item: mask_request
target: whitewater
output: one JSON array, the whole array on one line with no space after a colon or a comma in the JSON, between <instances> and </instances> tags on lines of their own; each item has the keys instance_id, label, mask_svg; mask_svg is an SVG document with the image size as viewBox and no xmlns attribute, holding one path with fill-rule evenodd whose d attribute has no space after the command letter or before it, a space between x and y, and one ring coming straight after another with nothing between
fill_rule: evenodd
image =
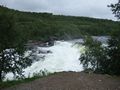
<instances>
[{"instance_id":1,"label":"whitewater","mask_svg":"<svg viewBox=\"0 0 120 90\"><path fill-rule=\"evenodd\" d=\"M81 63L80 65L80 61L79 59L81 54L84 50L84 46L83 46L80 44L76 44L76 42L74 41L55 41L54 46L46 47L37 47L36 52L36 56L38 59L39 60L35 62L30 66L23 70L24 72L25 77L31 77L36 73L40 73L40 71L46 71L46 73L62 72L64 71L68 72L69 71L79 72L83 70L83 67ZM6 75L6 79L12 80L13 79L13 75L14 74L10 73ZM40 50L46 51L50 51L50 53L39 53ZM39 58L41 57L44 56L44 59ZM29 54L29 50L26 54L28 55Z\"/></svg>"}]
</instances>

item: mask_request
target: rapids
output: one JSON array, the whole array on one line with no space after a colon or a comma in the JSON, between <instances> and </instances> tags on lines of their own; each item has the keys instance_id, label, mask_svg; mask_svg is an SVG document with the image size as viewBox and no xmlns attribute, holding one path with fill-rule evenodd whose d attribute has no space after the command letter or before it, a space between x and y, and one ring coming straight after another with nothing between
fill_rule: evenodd
<instances>
[{"instance_id":1,"label":"rapids","mask_svg":"<svg viewBox=\"0 0 120 90\"><path fill-rule=\"evenodd\" d=\"M49 73L59 72L68 71L72 71L79 72L83 70L83 69L82 65L81 65L79 60L81 52L85 51L84 50L84 46L83 46L79 44L74 44L77 42L71 41L73 42L67 41L55 41L55 42L54 46L48 47L37 47L36 56L38 59L38 61L34 62L31 66L26 68L25 70L24 68L24 73L25 77L32 77L34 73L40 73L40 71L45 71L46 73L50 72ZM13 75L10 73L6 75L6 79L12 80L13 79ZM47 53L43 54L44 53L39 53L39 50L48 51L52 52L51 53ZM46 56L43 58L45 59L38 58L42 56L42 55ZM27 52L26 54L28 54Z\"/></svg>"}]
</instances>

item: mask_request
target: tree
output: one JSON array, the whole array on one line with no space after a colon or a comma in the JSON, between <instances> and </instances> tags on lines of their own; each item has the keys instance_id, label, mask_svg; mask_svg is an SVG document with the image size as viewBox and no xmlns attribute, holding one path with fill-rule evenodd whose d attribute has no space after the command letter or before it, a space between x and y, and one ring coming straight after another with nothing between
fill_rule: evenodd
<instances>
[{"instance_id":1,"label":"tree","mask_svg":"<svg viewBox=\"0 0 120 90\"><path fill-rule=\"evenodd\" d=\"M21 73L23 73L22 69L25 68L33 62L30 59L29 61L27 57L24 57L25 48L24 47L24 42L21 36L20 37L20 33L16 30L15 31L14 25L15 27L15 22L14 15L10 13L6 12L7 11L3 9L1 10L0 11L0 82L2 81L7 73L12 72L15 76L15 77L19 76L23 76L23 74Z\"/></svg>"},{"instance_id":2,"label":"tree","mask_svg":"<svg viewBox=\"0 0 120 90\"><path fill-rule=\"evenodd\" d=\"M119 36L120 31L119 30L114 32L111 34L111 37L108 42L108 47L107 54L109 58L108 59L109 67L108 67L110 75L111 74L120 75L120 34Z\"/></svg>"},{"instance_id":3,"label":"tree","mask_svg":"<svg viewBox=\"0 0 120 90\"><path fill-rule=\"evenodd\" d=\"M85 48L86 48L84 53L81 54L80 60L83 65L85 69L85 70L90 69L91 69L96 73L100 73L114 75L120 75L120 36L115 32L112 37L112 39L111 37L108 41L108 45L107 47L102 45L100 42L94 40L90 37L87 37L85 40Z\"/></svg>"},{"instance_id":4,"label":"tree","mask_svg":"<svg viewBox=\"0 0 120 90\"><path fill-rule=\"evenodd\" d=\"M108 68L109 68L110 72L109 70L109 73L112 74L120 75L120 34L119 36L120 30L116 30L112 32L110 36L111 36L111 37L108 42L108 50L109 64L110 64ZM115 18L116 16L119 21L120 17L120 0L118 0L118 3L114 4L112 4L108 7L111 7L113 14L115 14Z\"/></svg>"},{"instance_id":5,"label":"tree","mask_svg":"<svg viewBox=\"0 0 120 90\"><path fill-rule=\"evenodd\" d=\"M118 0L118 3L109 5L109 8L110 6L113 13L114 15L115 13L115 18L116 16L119 20L120 18L120 0Z\"/></svg>"},{"instance_id":6,"label":"tree","mask_svg":"<svg viewBox=\"0 0 120 90\"><path fill-rule=\"evenodd\" d=\"M83 64L84 67L88 69L90 65L90 67L91 69L98 73L98 72L101 73L105 73L113 75L120 75L120 37L119 33L120 35L120 30L115 30L109 35L111 36L108 40L108 46L106 47L101 47L101 44L98 43L98 41L94 41L93 39L89 38L88 37L85 41L86 50L85 53L82 54L80 59ZM116 16L119 20L120 18L120 0L119 1L119 2L115 4L112 4L108 7L111 7L113 14L115 14L115 18Z\"/></svg>"},{"instance_id":7,"label":"tree","mask_svg":"<svg viewBox=\"0 0 120 90\"><path fill-rule=\"evenodd\" d=\"M93 39L93 38L89 36L90 37L86 37L84 41L85 48L86 48L84 53L81 54L80 60L83 65L83 66L85 70L90 69L92 69L94 72L99 73L104 73L104 71L105 63L104 63L107 57L106 56L105 48L103 48L101 42L98 41Z\"/></svg>"}]
</instances>

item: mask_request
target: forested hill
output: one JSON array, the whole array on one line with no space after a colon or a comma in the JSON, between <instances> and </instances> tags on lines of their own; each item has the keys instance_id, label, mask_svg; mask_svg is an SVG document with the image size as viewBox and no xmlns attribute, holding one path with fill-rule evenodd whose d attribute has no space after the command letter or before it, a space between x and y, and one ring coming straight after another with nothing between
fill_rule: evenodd
<instances>
[{"instance_id":1,"label":"forested hill","mask_svg":"<svg viewBox=\"0 0 120 90\"><path fill-rule=\"evenodd\" d=\"M24 37L28 39L41 40L46 40L50 38L51 37L55 37L59 39L63 39L78 38L83 35L85 34L96 35L107 35L113 31L114 30L118 30L119 28L119 23L111 20L99 19L84 17L67 16L59 15L54 15L51 13L42 13L28 12L24 12L7 8L2 6L0 6L0 13L5 13L14 15L15 27L14 27L15 29L20 31Z\"/></svg>"}]
</instances>

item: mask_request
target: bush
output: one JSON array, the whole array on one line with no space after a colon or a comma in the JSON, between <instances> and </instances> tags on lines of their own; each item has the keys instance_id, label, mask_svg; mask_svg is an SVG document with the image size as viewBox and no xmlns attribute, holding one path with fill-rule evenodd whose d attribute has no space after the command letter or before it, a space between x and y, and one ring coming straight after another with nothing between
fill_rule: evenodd
<instances>
[{"instance_id":1,"label":"bush","mask_svg":"<svg viewBox=\"0 0 120 90\"><path fill-rule=\"evenodd\" d=\"M96 73L110 74L113 75L120 75L120 37L119 39L117 36L113 37L110 39L109 38L108 45L107 47L104 47L101 43L97 41L92 39L91 37L87 37L85 40L85 45L86 49L84 53L82 54L81 55L80 60L83 65L85 69L91 69Z\"/></svg>"}]
</instances>

